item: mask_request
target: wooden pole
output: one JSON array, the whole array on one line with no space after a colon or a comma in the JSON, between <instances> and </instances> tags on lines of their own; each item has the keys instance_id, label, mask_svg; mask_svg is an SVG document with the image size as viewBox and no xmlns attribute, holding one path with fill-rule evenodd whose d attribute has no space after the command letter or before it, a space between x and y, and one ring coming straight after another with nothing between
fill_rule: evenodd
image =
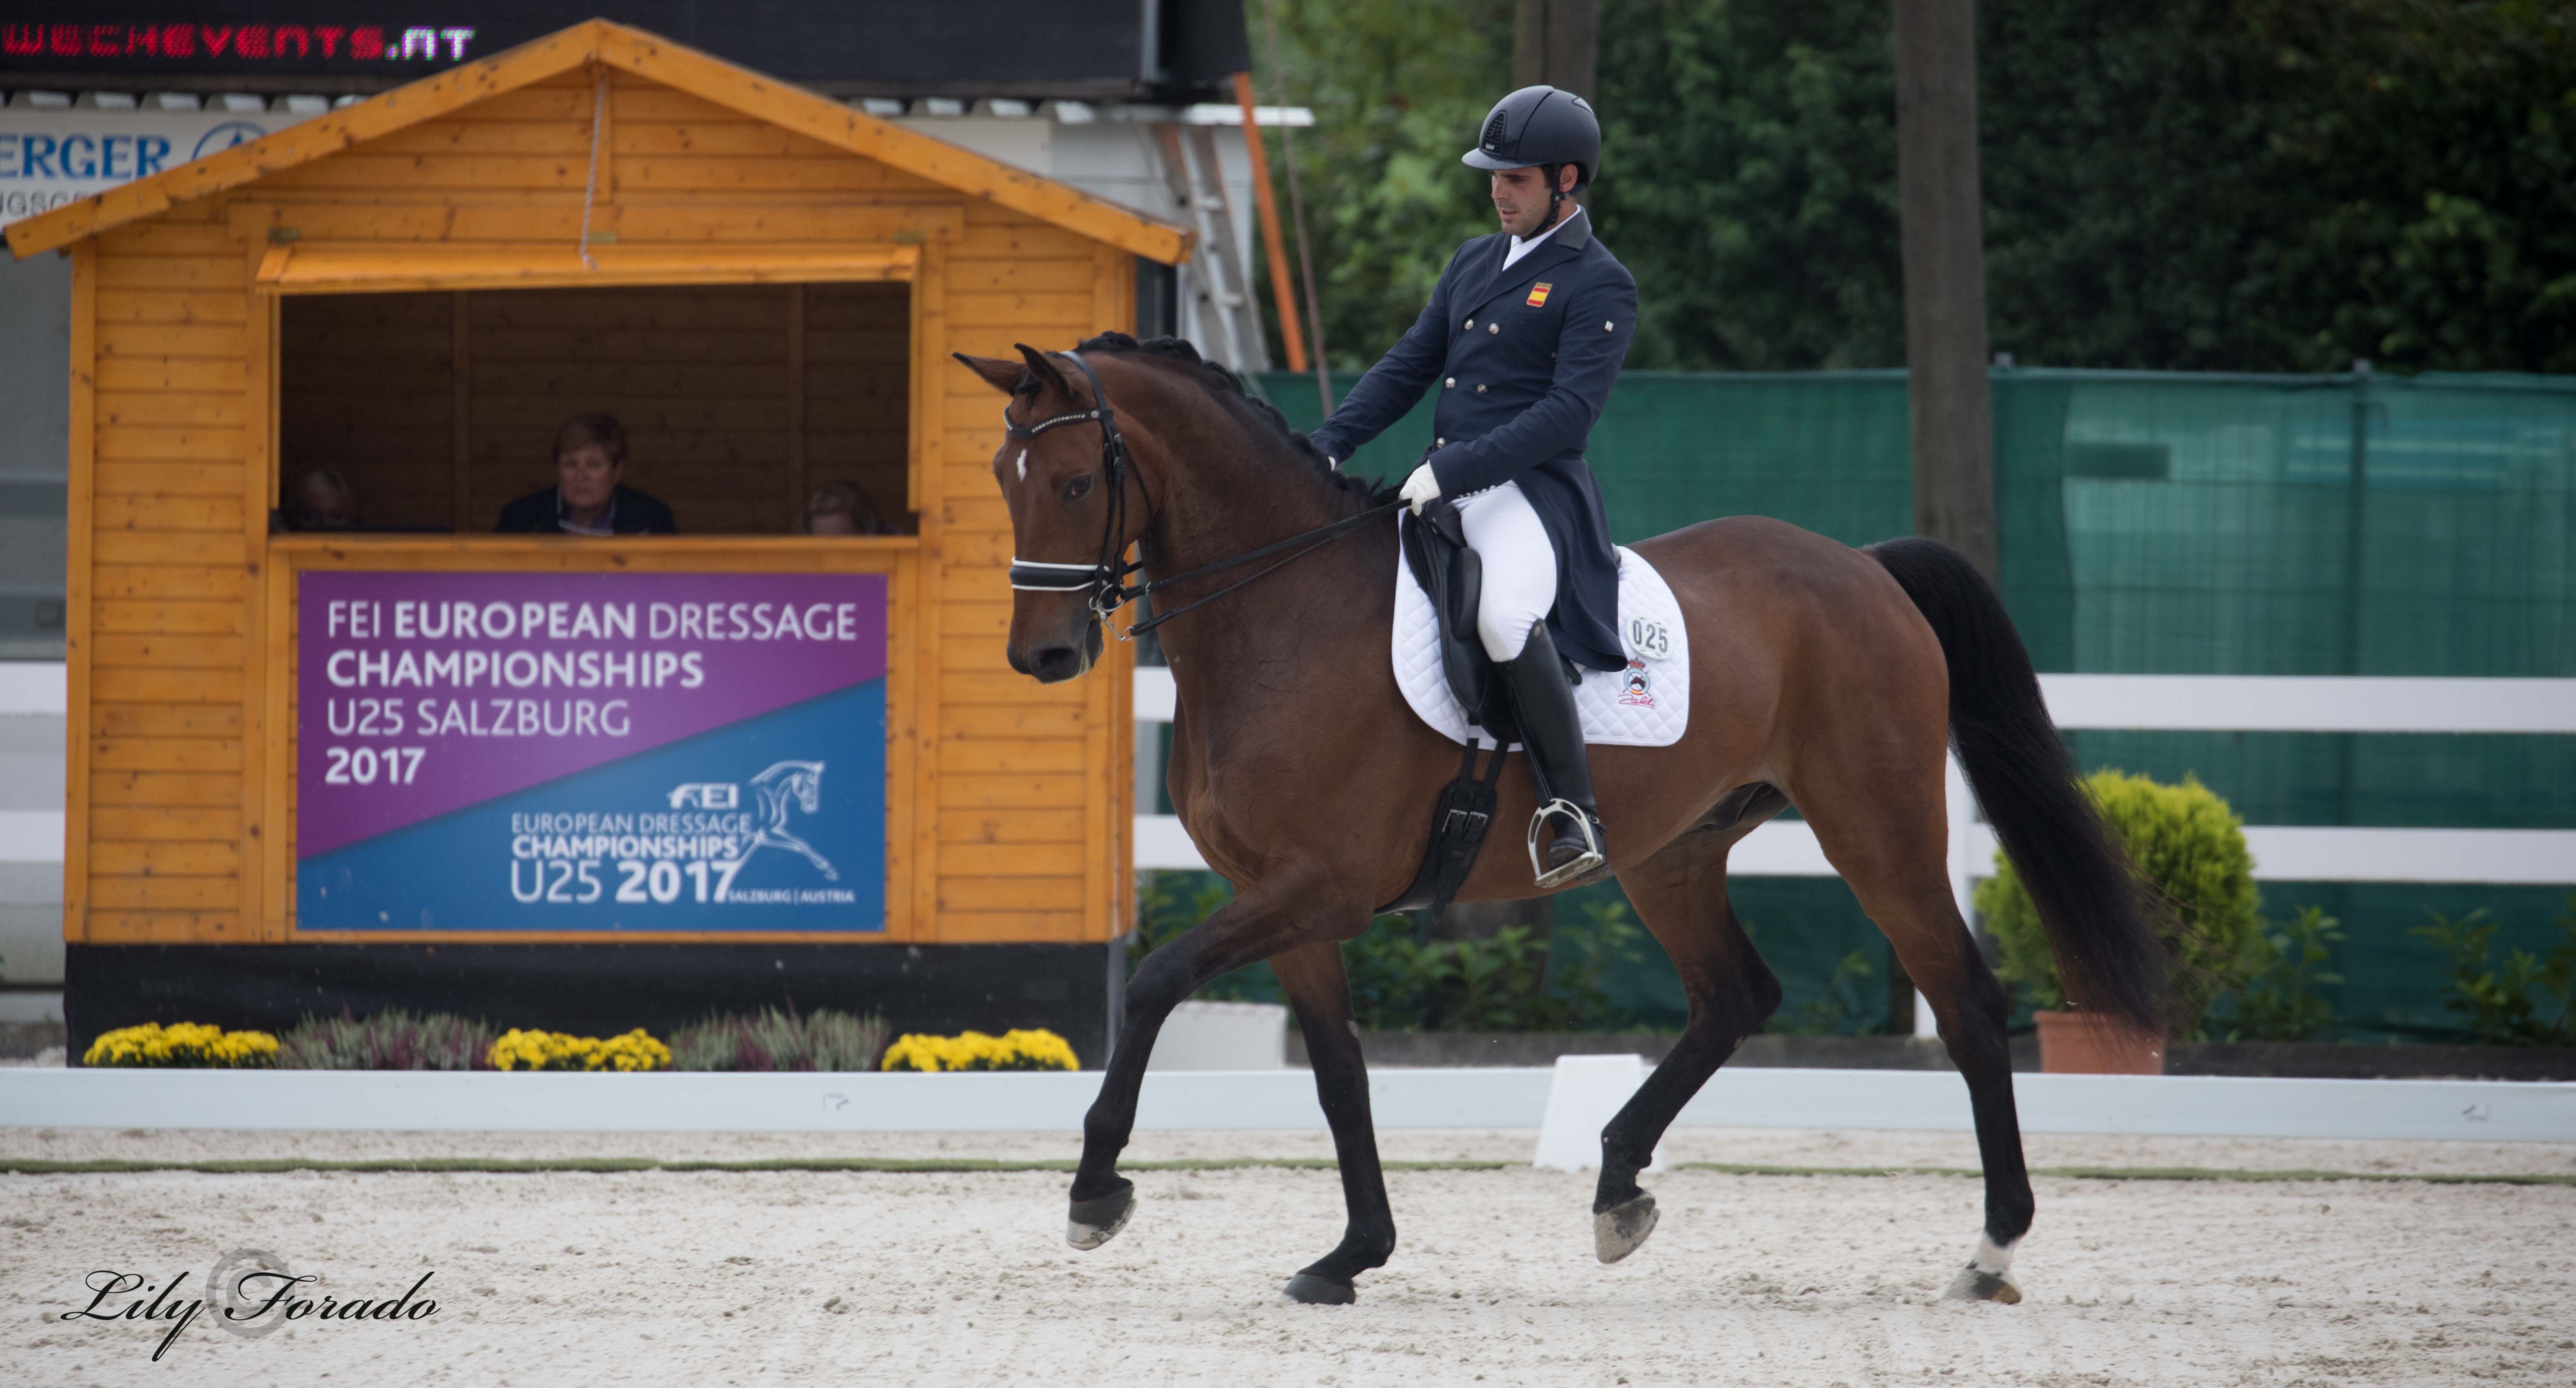
<instances>
[{"instance_id":1,"label":"wooden pole","mask_svg":"<svg viewBox=\"0 0 2576 1388\"><path fill-rule=\"evenodd\" d=\"M1304 372L1308 366L1295 296L1270 177L1265 145L1258 128L1252 75L1247 71L1234 74L1233 85L1241 112L1252 183L1271 280L1284 351L1290 371Z\"/></svg>"},{"instance_id":2,"label":"wooden pole","mask_svg":"<svg viewBox=\"0 0 2576 1388\"><path fill-rule=\"evenodd\" d=\"M1973 0L1894 0L1900 211L1915 529L1957 548L1992 579L1998 570L1978 161Z\"/></svg>"},{"instance_id":3,"label":"wooden pole","mask_svg":"<svg viewBox=\"0 0 2576 1388\"><path fill-rule=\"evenodd\" d=\"M1915 531L1952 545L1993 580L1998 572L1977 134L1974 0L1894 0L1900 216ZM1911 1036L1916 1030L1917 994L1900 961L1890 956L1887 1033Z\"/></svg>"}]
</instances>

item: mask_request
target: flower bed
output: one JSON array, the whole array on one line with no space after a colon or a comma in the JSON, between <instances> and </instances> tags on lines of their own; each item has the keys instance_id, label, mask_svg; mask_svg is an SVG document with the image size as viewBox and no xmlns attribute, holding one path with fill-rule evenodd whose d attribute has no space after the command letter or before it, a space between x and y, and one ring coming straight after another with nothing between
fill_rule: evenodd
<instances>
[{"instance_id":1,"label":"flower bed","mask_svg":"<svg viewBox=\"0 0 2576 1388\"><path fill-rule=\"evenodd\" d=\"M715 1016L676 1032L672 1038L673 1068L686 1071L781 1072L852 1072L876 1070L890 1029L882 1018L826 1009L805 1014L771 1008L756 1014Z\"/></svg>"},{"instance_id":2,"label":"flower bed","mask_svg":"<svg viewBox=\"0 0 2576 1388\"><path fill-rule=\"evenodd\" d=\"M670 1069L672 1054L668 1046L639 1028L606 1040L545 1031L512 1029L494 1042L487 1056L487 1068L501 1071L607 1071L630 1072Z\"/></svg>"},{"instance_id":3,"label":"flower bed","mask_svg":"<svg viewBox=\"0 0 2576 1388\"><path fill-rule=\"evenodd\" d=\"M1053 1031L1013 1029L998 1037L971 1030L955 1037L907 1033L886 1050L882 1065L883 1070L919 1072L1073 1070L1080 1068L1071 1046Z\"/></svg>"},{"instance_id":4,"label":"flower bed","mask_svg":"<svg viewBox=\"0 0 2576 1388\"><path fill-rule=\"evenodd\" d=\"M155 1022L109 1031L99 1036L83 1055L83 1065L124 1068L270 1068L275 1062L280 1043L272 1034L256 1031L228 1031L212 1025L182 1022L165 1027Z\"/></svg>"}]
</instances>

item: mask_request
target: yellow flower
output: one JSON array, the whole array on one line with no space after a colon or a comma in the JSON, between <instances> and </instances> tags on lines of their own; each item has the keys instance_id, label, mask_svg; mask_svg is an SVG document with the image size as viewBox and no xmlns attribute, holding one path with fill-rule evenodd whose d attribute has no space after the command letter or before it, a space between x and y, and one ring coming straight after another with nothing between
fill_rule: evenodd
<instances>
[{"instance_id":1,"label":"yellow flower","mask_svg":"<svg viewBox=\"0 0 2576 1388\"><path fill-rule=\"evenodd\" d=\"M534 1030L512 1029L495 1041L487 1054L487 1064L494 1070L620 1071L629 1072L664 1070L671 1065L671 1052L666 1045L639 1028L607 1040Z\"/></svg>"},{"instance_id":2,"label":"yellow flower","mask_svg":"<svg viewBox=\"0 0 2576 1388\"><path fill-rule=\"evenodd\" d=\"M179 1023L164 1027L154 1022L102 1033L85 1052L83 1063L93 1067L267 1068L273 1064L279 1047L274 1035L257 1031L227 1031L209 1024Z\"/></svg>"},{"instance_id":3,"label":"yellow flower","mask_svg":"<svg viewBox=\"0 0 2576 1388\"><path fill-rule=\"evenodd\" d=\"M930 1072L1036 1070L1079 1070L1078 1060L1069 1044L1052 1030L1012 1030L999 1037L972 1030L955 1037L906 1033L888 1048L881 1063L882 1070Z\"/></svg>"}]
</instances>

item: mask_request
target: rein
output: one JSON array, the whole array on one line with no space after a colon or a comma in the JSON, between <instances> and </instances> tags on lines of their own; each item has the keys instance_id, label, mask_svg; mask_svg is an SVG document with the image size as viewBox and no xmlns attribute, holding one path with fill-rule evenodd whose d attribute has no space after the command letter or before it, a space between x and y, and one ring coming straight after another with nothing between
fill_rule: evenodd
<instances>
[{"instance_id":1,"label":"rein","mask_svg":"<svg viewBox=\"0 0 2576 1388\"><path fill-rule=\"evenodd\" d=\"M1095 403L1091 409L1052 416L1023 427L1003 415L1007 437L1030 441L1052 429L1080 423L1097 423L1103 431L1101 462L1111 495L1100 558L1089 565L1012 559L1008 579L1015 590L1088 593L1088 607L1125 642L1182 614L1254 583L1405 504L1399 499L1325 525L1183 573L1133 584L1126 580L1146 567L1143 560L1125 561L1124 521L1128 450L1095 372L1078 352L1067 352L1090 386ZM1202 597L1119 630L1113 616L1123 606L1188 581L1293 550L1283 559ZM1148 493L1149 528L1154 515Z\"/></svg>"}]
</instances>

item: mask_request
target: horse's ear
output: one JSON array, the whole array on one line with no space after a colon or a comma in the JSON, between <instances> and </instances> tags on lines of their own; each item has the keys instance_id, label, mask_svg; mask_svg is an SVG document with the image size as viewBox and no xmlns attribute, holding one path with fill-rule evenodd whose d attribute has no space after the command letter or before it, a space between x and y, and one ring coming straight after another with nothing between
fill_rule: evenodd
<instances>
[{"instance_id":1,"label":"horse's ear","mask_svg":"<svg viewBox=\"0 0 2576 1388\"><path fill-rule=\"evenodd\" d=\"M996 389L1007 394L1012 392L1025 374L1025 369L1021 363L999 358L976 357L961 352L951 353L953 357Z\"/></svg>"},{"instance_id":2,"label":"horse's ear","mask_svg":"<svg viewBox=\"0 0 2576 1388\"><path fill-rule=\"evenodd\" d=\"M1030 371L1041 381L1068 398L1074 398L1074 393L1067 380L1048 354L1025 344L1014 344L1023 357Z\"/></svg>"}]
</instances>

